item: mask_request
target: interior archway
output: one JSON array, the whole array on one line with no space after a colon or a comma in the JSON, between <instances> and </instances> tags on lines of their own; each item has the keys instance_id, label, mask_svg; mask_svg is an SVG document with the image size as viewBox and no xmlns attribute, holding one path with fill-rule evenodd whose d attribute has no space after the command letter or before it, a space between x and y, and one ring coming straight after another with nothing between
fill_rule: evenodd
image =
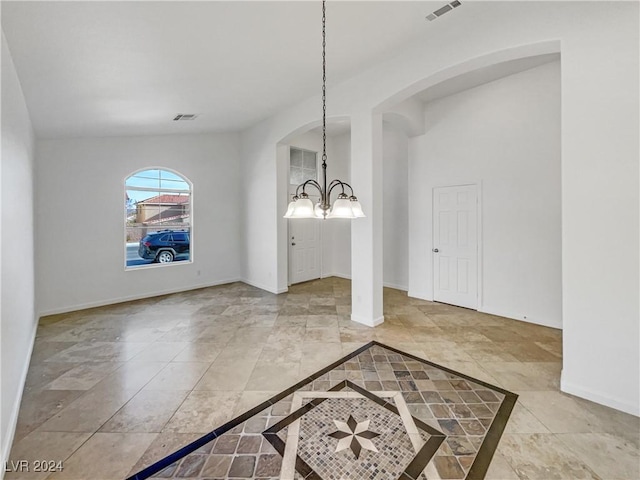
<instances>
[{"instance_id":1,"label":"interior archway","mask_svg":"<svg viewBox=\"0 0 640 480\"><path fill-rule=\"evenodd\" d=\"M285 291L291 282L289 275L289 228L287 219L282 218L289 202L292 185L289 180L290 152L291 147L296 147L309 151L318 152L318 162L321 158L322 144L322 122L317 120L298 127L282 138L276 145L277 187L278 243L278 281L279 291ZM329 181L334 178L339 178L348 182L349 168L350 144L343 140L350 135L350 118L346 116L332 116L327 119L327 177ZM335 265L340 262L332 256L333 252L338 250L350 249L350 230L347 225L342 222L321 222L322 231L321 236L322 253L320 257L321 267L319 276L345 276L350 272L335 272Z\"/></svg>"}]
</instances>

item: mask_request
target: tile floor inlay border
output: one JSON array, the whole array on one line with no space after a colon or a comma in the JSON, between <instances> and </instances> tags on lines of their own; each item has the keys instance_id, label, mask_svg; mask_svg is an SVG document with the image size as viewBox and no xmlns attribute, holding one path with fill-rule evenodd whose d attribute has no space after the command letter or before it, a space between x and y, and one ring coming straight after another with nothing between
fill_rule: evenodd
<instances>
[{"instance_id":1,"label":"tile floor inlay border","mask_svg":"<svg viewBox=\"0 0 640 480\"><path fill-rule=\"evenodd\" d=\"M396 478L400 480L435 479L483 479L517 398L513 393L377 342L372 341L293 386L132 476L128 480L171 478L218 479L240 478L269 479L363 480ZM344 435L352 436L349 448L337 449L337 444ZM355 432L362 434L365 441L357 442ZM340 432L339 424L345 435L330 433Z\"/></svg>"}]
</instances>

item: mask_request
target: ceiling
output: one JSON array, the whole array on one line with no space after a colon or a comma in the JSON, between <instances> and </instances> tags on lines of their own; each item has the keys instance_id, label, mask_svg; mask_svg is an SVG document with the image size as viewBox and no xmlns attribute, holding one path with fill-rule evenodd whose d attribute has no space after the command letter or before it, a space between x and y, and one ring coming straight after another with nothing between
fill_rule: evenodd
<instances>
[{"instance_id":1,"label":"ceiling","mask_svg":"<svg viewBox=\"0 0 640 480\"><path fill-rule=\"evenodd\" d=\"M15 63L37 137L46 138L239 131L299 101L321 93L321 1L101 2L1 1L2 27ZM329 87L397 53L410 42L436 40L439 32L477 21L488 9L486 2L468 2L431 23L424 16L448 2L444 1L329 1L327 7L327 63ZM550 54L496 65L453 78L419 93L417 98L425 103L559 58ZM348 133L349 122L327 126L329 136ZM194 121L172 121L177 114L198 114ZM491 4L492 13L502 2Z\"/></svg>"},{"instance_id":2,"label":"ceiling","mask_svg":"<svg viewBox=\"0 0 640 480\"><path fill-rule=\"evenodd\" d=\"M41 138L236 131L247 127L298 101L319 93L321 73L320 2L229 1L211 2L110 2L2 1L2 27L15 63L36 133ZM424 17L447 1L425 2L352 2L332 1L327 4L327 53L329 86L392 55L409 41L455 22L456 16L472 14L475 4L463 5L434 22L427 22ZM173 116L192 113L200 115L195 121L173 122Z\"/></svg>"}]
</instances>

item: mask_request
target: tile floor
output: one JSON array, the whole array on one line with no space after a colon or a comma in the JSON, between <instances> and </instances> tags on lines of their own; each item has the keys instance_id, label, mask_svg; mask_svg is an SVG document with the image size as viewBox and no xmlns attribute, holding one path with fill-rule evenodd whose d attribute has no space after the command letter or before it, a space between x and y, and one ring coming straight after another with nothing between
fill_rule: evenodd
<instances>
[{"instance_id":1,"label":"tile floor","mask_svg":"<svg viewBox=\"0 0 640 480\"><path fill-rule=\"evenodd\" d=\"M380 342L519 394L519 398L488 471L486 479L640 479L640 419L560 392L561 331L407 297L405 293L385 288L385 323L373 330L350 321L350 282L333 278L293 286L287 294L275 295L238 283L41 318L28 376L10 460L63 460L64 470L56 472L7 472L5 479L121 479L133 474L372 340Z\"/></svg>"},{"instance_id":2,"label":"tile floor","mask_svg":"<svg viewBox=\"0 0 640 480\"><path fill-rule=\"evenodd\" d=\"M196 480L235 480L239 477L254 480L364 480L377 479L426 480L483 478L517 397L512 393L377 342L372 341L207 435L190 446L135 475L131 480L178 478L192 478Z\"/></svg>"}]
</instances>

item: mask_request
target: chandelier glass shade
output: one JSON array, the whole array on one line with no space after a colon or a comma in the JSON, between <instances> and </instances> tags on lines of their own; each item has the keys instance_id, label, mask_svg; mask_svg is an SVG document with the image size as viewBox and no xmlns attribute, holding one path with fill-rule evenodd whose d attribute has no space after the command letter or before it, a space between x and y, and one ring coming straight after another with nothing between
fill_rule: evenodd
<instances>
[{"instance_id":1,"label":"chandelier glass shade","mask_svg":"<svg viewBox=\"0 0 640 480\"><path fill-rule=\"evenodd\" d=\"M326 7L325 0L323 0L322 5L322 123L323 146L322 159L322 184L312 178L297 186L296 192L288 206L284 218L294 219L307 218L346 218L351 219L365 217L362 207L349 184L340 180L333 180L327 185L326 122ZM319 199L315 206L306 191L307 187L312 187L319 191ZM331 205L331 194L337 187L340 191L333 205Z\"/></svg>"}]
</instances>

